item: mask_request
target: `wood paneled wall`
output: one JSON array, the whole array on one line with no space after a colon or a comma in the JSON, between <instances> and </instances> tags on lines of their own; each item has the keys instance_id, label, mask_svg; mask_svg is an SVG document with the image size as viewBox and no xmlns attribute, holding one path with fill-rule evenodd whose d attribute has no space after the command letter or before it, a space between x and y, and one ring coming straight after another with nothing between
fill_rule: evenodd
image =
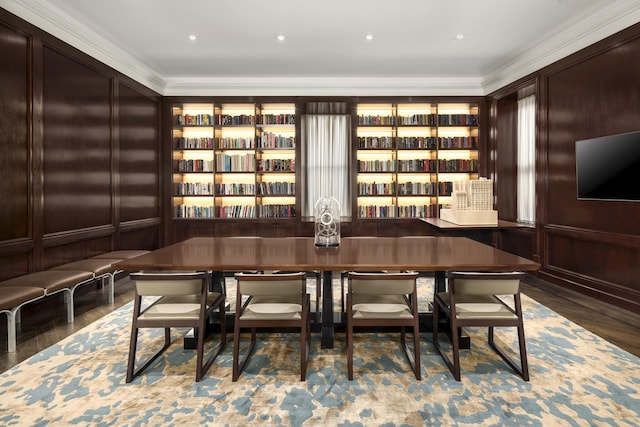
<instances>
[{"instance_id":1,"label":"wood paneled wall","mask_svg":"<svg viewBox=\"0 0 640 427\"><path fill-rule=\"evenodd\" d=\"M531 81L537 82L538 112L537 154L537 225L528 242L526 235L503 236L503 244L533 248L530 255L540 260L542 276L555 282L635 312L640 311L640 202L616 201L578 200L576 190L575 140L584 139L640 130L640 23L555 63L491 95L496 113L493 123L495 138L490 142L499 162L494 165L498 181L497 190L500 212L508 212L513 204L509 182L515 182L515 170L502 164L501 158L510 158L515 150L515 127L517 110L513 104L519 88Z\"/></svg>"},{"instance_id":2,"label":"wood paneled wall","mask_svg":"<svg viewBox=\"0 0 640 427\"><path fill-rule=\"evenodd\" d=\"M0 106L3 113L0 117L0 197L3 206L0 210L0 280L116 249L153 249L160 246L161 207L160 134L161 99L159 95L0 8Z\"/></svg>"}]
</instances>

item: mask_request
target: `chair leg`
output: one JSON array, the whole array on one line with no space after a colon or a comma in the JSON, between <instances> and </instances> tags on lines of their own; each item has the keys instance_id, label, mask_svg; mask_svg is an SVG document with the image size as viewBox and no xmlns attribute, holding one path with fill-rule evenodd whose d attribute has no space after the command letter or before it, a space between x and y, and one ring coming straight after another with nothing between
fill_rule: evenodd
<instances>
[{"instance_id":1,"label":"chair leg","mask_svg":"<svg viewBox=\"0 0 640 427\"><path fill-rule=\"evenodd\" d=\"M489 326L488 337L488 343L501 358L517 373L522 377L524 381L529 381L529 372L526 351L526 345L524 335L524 329L522 325L517 326L518 332L519 349L520 359L520 366L500 348L495 344L494 337L494 328Z\"/></svg>"},{"instance_id":2,"label":"chair leg","mask_svg":"<svg viewBox=\"0 0 640 427\"><path fill-rule=\"evenodd\" d=\"M135 371L135 359L137 343L138 333L139 328L134 325L132 328L132 332L130 342L129 358L128 361L126 382L129 383L134 379L159 357L170 345L170 328L165 328L165 334L164 344L162 348L154 354Z\"/></svg>"},{"instance_id":3,"label":"chair leg","mask_svg":"<svg viewBox=\"0 0 640 427\"><path fill-rule=\"evenodd\" d=\"M348 315L347 320L346 334L347 342L347 360L348 376L348 380L353 380L353 359L354 355L353 354L353 326L351 320Z\"/></svg>"},{"instance_id":4,"label":"chair leg","mask_svg":"<svg viewBox=\"0 0 640 427\"><path fill-rule=\"evenodd\" d=\"M220 314L220 323L221 333L219 342L211 351L210 355L203 365L202 363L204 359L204 350L206 335L206 320L210 316L206 316L205 320L198 328L197 360L196 371L196 382L200 382L214 361L223 349L226 343L226 338L225 305L224 297L218 305L218 309Z\"/></svg>"},{"instance_id":5,"label":"chair leg","mask_svg":"<svg viewBox=\"0 0 640 427\"><path fill-rule=\"evenodd\" d=\"M454 333L450 334L450 341L453 351L454 361L457 360L457 363L452 361L440 346L439 337L439 316L441 308L438 302L434 300L433 311L433 344L437 351L456 380L460 382L460 376L459 355L456 349L458 334ZM452 332L454 329L453 324L452 326Z\"/></svg>"},{"instance_id":6,"label":"chair leg","mask_svg":"<svg viewBox=\"0 0 640 427\"><path fill-rule=\"evenodd\" d=\"M301 322L300 345L301 360L300 373L300 381L306 381L307 347L307 317ZM306 315L308 318L308 311Z\"/></svg>"},{"instance_id":7,"label":"chair leg","mask_svg":"<svg viewBox=\"0 0 640 427\"><path fill-rule=\"evenodd\" d=\"M251 327L251 338L250 343L248 347L241 357L239 353L240 337L240 329L236 320L236 325L234 328L234 338L233 365L232 382L237 381L239 377L255 346L256 340L256 329Z\"/></svg>"}]
</instances>

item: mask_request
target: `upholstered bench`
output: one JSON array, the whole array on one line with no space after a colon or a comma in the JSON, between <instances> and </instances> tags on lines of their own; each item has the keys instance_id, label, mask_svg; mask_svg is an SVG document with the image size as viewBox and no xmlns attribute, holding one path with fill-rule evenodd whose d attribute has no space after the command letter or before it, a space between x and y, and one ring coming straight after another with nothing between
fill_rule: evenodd
<instances>
[{"instance_id":1,"label":"upholstered bench","mask_svg":"<svg viewBox=\"0 0 640 427\"><path fill-rule=\"evenodd\" d=\"M113 303L115 292L115 281L114 279L116 268L112 265L122 260L115 258L87 258L54 267L47 271L81 271L90 272L93 276L94 279L102 280L106 278L108 279L110 288L109 299L109 303ZM74 286L71 290L71 295L73 298L73 294L77 286Z\"/></svg>"},{"instance_id":2,"label":"upholstered bench","mask_svg":"<svg viewBox=\"0 0 640 427\"><path fill-rule=\"evenodd\" d=\"M145 250L121 250L109 252L94 256L93 258L106 258L123 260L132 258L149 253L151 251Z\"/></svg>"},{"instance_id":3,"label":"upholstered bench","mask_svg":"<svg viewBox=\"0 0 640 427\"><path fill-rule=\"evenodd\" d=\"M45 292L42 288L36 287L26 287L0 286L0 312L5 313L7 316L8 352L16 352L16 317L19 313L21 307L26 304L37 300L45 296Z\"/></svg>"},{"instance_id":4,"label":"upholstered bench","mask_svg":"<svg viewBox=\"0 0 640 427\"><path fill-rule=\"evenodd\" d=\"M67 321L72 323L74 315L73 291L80 285L94 281L94 274L88 271L66 270L47 270L27 274L0 282L0 295L4 296L3 300L6 306L3 311L7 314L9 351L15 351L15 335L16 323L20 321L19 312L20 308L29 302L58 293L63 291L67 309Z\"/></svg>"}]
</instances>

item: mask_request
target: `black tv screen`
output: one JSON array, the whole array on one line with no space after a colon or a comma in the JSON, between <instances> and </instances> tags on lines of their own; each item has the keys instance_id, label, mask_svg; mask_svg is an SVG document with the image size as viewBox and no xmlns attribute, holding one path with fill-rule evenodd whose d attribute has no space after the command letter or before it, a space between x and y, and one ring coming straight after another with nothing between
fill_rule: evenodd
<instances>
[{"instance_id":1,"label":"black tv screen","mask_svg":"<svg viewBox=\"0 0 640 427\"><path fill-rule=\"evenodd\" d=\"M640 132L633 132L620 134L576 141L575 145L576 157L576 174L578 199L625 200L640 201Z\"/></svg>"}]
</instances>

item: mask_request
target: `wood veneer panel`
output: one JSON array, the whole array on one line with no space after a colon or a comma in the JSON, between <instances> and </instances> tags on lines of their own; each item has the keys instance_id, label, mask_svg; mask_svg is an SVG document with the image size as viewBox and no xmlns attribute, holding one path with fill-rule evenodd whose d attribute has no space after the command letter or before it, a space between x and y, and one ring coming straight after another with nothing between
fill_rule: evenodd
<instances>
[{"instance_id":1,"label":"wood veneer panel","mask_svg":"<svg viewBox=\"0 0 640 427\"><path fill-rule=\"evenodd\" d=\"M111 223L112 196L111 155L111 93L110 78L46 46L43 52L44 75L43 82L43 122L44 136L43 140L44 164L44 234L91 227Z\"/></svg>"},{"instance_id":2,"label":"wood veneer panel","mask_svg":"<svg viewBox=\"0 0 640 427\"><path fill-rule=\"evenodd\" d=\"M121 231L120 238L120 249L143 249L152 250L160 247L159 240L160 233L158 224L158 226L137 230L126 231L126 232Z\"/></svg>"},{"instance_id":3,"label":"wood veneer panel","mask_svg":"<svg viewBox=\"0 0 640 427\"><path fill-rule=\"evenodd\" d=\"M640 202L595 201L577 200L575 168L575 140L640 130L640 38L636 38L614 45L610 49L569 64L549 75L547 81L548 135L547 204L547 223L615 233L640 235ZM580 268L588 268L588 261Z\"/></svg>"},{"instance_id":4,"label":"wood veneer panel","mask_svg":"<svg viewBox=\"0 0 640 427\"><path fill-rule=\"evenodd\" d=\"M29 129L29 85L27 80L29 67L28 63L29 41L28 37L0 24L0 57L12 60L1 60L0 65L0 128L0 198L2 205L0 212L0 241L28 237L30 232L29 225Z\"/></svg>"},{"instance_id":5,"label":"wood veneer panel","mask_svg":"<svg viewBox=\"0 0 640 427\"><path fill-rule=\"evenodd\" d=\"M44 269L48 269L62 264L86 258L110 251L111 249L111 237L107 237L95 238L83 241L67 244L49 247L45 248L45 253L44 257L45 261Z\"/></svg>"},{"instance_id":6,"label":"wood veneer panel","mask_svg":"<svg viewBox=\"0 0 640 427\"><path fill-rule=\"evenodd\" d=\"M0 281L26 274L30 272L29 265L29 253L26 252L22 253L11 254L0 256Z\"/></svg>"},{"instance_id":7,"label":"wood veneer panel","mask_svg":"<svg viewBox=\"0 0 640 427\"><path fill-rule=\"evenodd\" d=\"M126 85L122 84L119 87L119 161L120 185L120 221L129 221L160 216L160 181L159 106L158 102L140 93Z\"/></svg>"},{"instance_id":8,"label":"wood veneer panel","mask_svg":"<svg viewBox=\"0 0 640 427\"><path fill-rule=\"evenodd\" d=\"M517 100L513 99L505 99L497 101L497 113L495 167L496 173L495 180L497 204L497 209L501 219L511 221L517 221L517 214L516 210L517 202L516 197L517 193L516 189L517 177Z\"/></svg>"},{"instance_id":9,"label":"wood veneer panel","mask_svg":"<svg viewBox=\"0 0 640 427\"><path fill-rule=\"evenodd\" d=\"M564 234L556 234L552 231L547 231L548 244L553 247L553 251L549 251L546 263L548 267L561 274L574 277L605 294L610 294L622 299L634 300L640 306L640 284L637 279L640 275L640 247L621 244L611 241L606 243L599 239L592 239Z\"/></svg>"}]
</instances>

